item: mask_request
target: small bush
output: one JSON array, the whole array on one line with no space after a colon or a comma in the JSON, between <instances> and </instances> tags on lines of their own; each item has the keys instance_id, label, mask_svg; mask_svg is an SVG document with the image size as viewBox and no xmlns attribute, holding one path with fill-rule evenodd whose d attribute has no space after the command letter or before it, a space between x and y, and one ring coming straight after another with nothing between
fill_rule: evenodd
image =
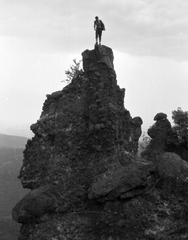
<instances>
[{"instance_id":1,"label":"small bush","mask_svg":"<svg viewBox=\"0 0 188 240\"><path fill-rule=\"evenodd\" d=\"M84 74L83 68L81 66L82 60L77 61L75 58L73 61L73 63L70 68L71 69L66 70L65 73L67 76L67 78L61 82L66 82L67 84L71 83L73 79L80 77L82 77Z\"/></svg>"}]
</instances>

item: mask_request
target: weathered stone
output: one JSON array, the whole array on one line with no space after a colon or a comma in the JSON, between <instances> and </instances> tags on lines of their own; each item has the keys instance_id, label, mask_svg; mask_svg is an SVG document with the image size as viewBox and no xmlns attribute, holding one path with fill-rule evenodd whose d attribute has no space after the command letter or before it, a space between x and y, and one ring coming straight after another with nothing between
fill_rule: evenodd
<instances>
[{"instance_id":1,"label":"weathered stone","mask_svg":"<svg viewBox=\"0 0 188 240\"><path fill-rule=\"evenodd\" d=\"M167 118L167 114L161 112L161 113L156 114L156 116L154 118L155 121L162 120L168 119Z\"/></svg>"},{"instance_id":2,"label":"weathered stone","mask_svg":"<svg viewBox=\"0 0 188 240\"><path fill-rule=\"evenodd\" d=\"M183 144L180 144L179 142L177 133L174 131L165 113L159 113L153 118L156 122L153 126L149 128L147 132L151 139L150 143L142 154L142 156L144 156L150 159L150 161L153 157L153 156L163 152L173 152L177 154L184 160L188 161L188 151L187 147Z\"/></svg>"},{"instance_id":3,"label":"weathered stone","mask_svg":"<svg viewBox=\"0 0 188 240\"><path fill-rule=\"evenodd\" d=\"M142 117L134 117L132 120L132 124L136 127L140 127L143 123L142 119L140 118Z\"/></svg>"},{"instance_id":4,"label":"weathered stone","mask_svg":"<svg viewBox=\"0 0 188 240\"><path fill-rule=\"evenodd\" d=\"M139 194L141 194L147 186L147 176L149 175L149 171L151 170L147 165L131 164L123 168L122 166L121 166L117 168L113 168L97 176L96 177L94 181L91 185L89 191L89 195L88 195L90 199L97 199L101 200L101 198L110 200L115 199L121 196L125 199L125 198L134 197L132 196L138 195L138 191L137 193L135 189L139 189ZM127 193L127 197L126 196Z\"/></svg>"},{"instance_id":5,"label":"weathered stone","mask_svg":"<svg viewBox=\"0 0 188 240\"><path fill-rule=\"evenodd\" d=\"M170 122L166 119L161 119L157 121L155 125L154 125L150 128L148 130L148 134L153 140L155 137L155 140L159 140L159 139L163 141L166 139L166 136L169 131L171 131L171 126Z\"/></svg>"},{"instance_id":6,"label":"weathered stone","mask_svg":"<svg viewBox=\"0 0 188 240\"><path fill-rule=\"evenodd\" d=\"M160 159L160 160L157 165L157 171L160 177L165 178L172 177L170 178L185 180L183 181L188 181L188 163L185 161L181 159L181 157L174 153L164 153Z\"/></svg>"},{"instance_id":7,"label":"weathered stone","mask_svg":"<svg viewBox=\"0 0 188 240\"><path fill-rule=\"evenodd\" d=\"M34 189L42 184L50 182L61 176L53 173L54 166L50 167L53 158L57 156L64 156L68 159L73 157L79 159L78 162L82 166L82 158L79 154L80 151L84 156L88 154L94 154L96 149L102 149L101 155L107 151L121 148L128 151L137 153L137 149L133 144L138 144L138 133L134 134L134 140L129 144L129 139L135 131L130 130L136 127L132 124L132 119L128 110L124 109L124 92L117 85L116 76L114 70L108 67L89 72L86 67L87 77L76 78L67 86L62 90L48 95L43 107L43 111L38 122L30 127L36 135L24 151L24 159L23 166L20 173L20 178L24 187ZM100 46L91 51L87 50L84 54L84 59L89 59L89 63L86 60L86 65L90 63L97 66L100 59L105 56L109 58L112 63L113 59L113 54L111 49L104 46ZM71 163L66 165L63 161L58 163L58 167L64 169L68 167L72 170L72 176L75 180ZM92 168L88 170L92 179L93 175L98 168L106 168L101 160L98 167L93 172ZM64 174L65 181L69 181L70 175ZM78 153L78 147L82 147ZM79 146L80 142L82 142L82 146ZM100 74L95 74L99 71ZM139 126L139 131L142 129Z\"/></svg>"},{"instance_id":8,"label":"weathered stone","mask_svg":"<svg viewBox=\"0 0 188 240\"><path fill-rule=\"evenodd\" d=\"M96 130L100 130L101 126L100 124L96 124L95 127Z\"/></svg>"},{"instance_id":9,"label":"weathered stone","mask_svg":"<svg viewBox=\"0 0 188 240\"><path fill-rule=\"evenodd\" d=\"M87 75L87 72L91 71L95 71L97 72L94 74L99 74L97 71L99 71L101 69L114 69L113 63L113 59L114 59L112 50L108 47L103 45L96 45L94 50L90 51L91 50L87 50L82 53L83 59L83 63L84 71ZM95 75L97 76L99 75Z\"/></svg>"},{"instance_id":10,"label":"weathered stone","mask_svg":"<svg viewBox=\"0 0 188 240\"><path fill-rule=\"evenodd\" d=\"M52 98L56 100L62 97L63 95L63 91L61 91L63 90L54 92L50 95L47 95L51 97L49 98Z\"/></svg>"},{"instance_id":11,"label":"weathered stone","mask_svg":"<svg viewBox=\"0 0 188 240\"><path fill-rule=\"evenodd\" d=\"M26 223L35 221L35 219L40 217L47 213L54 212L56 211L57 207L57 200L55 196L53 195L51 191L54 187L49 185L45 186L43 186L34 190L30 192L18 203L16 205L13 209L12 212L13 219L19 223Z\"/></svg>"},{"instance_id":12,"label":"weathered stone","mask_svg":"<svg viewBox=\"0 0 188 240\"><path fill-rule=\"evenodd\" d=\"M155 154L159 154L160 152L164 152L167 148L167 140L173 133L172 129L171 124L168 119L165 118L166 114L161 113L160 112L158 116L158 113L155 117L156 123L149 128L147 132L147 133L151 138L150 144L148 145L146 149L142 154L142 156L149 156ZM156 117L157 116L159 117ZM157 119L159 120L156 120Z\"/></svg>"},{"instance_id":13,"label":"weathered stone","mask_svg":"<svg viewBox=\"0 0 188 240\"><path fill-rule=\"evenodd\" d=\"M187 165L175 155L163 156L156 161L150 162L136 156L138 140L141 133L142 118L138 117L132 118L128 110L124 109L124 89L120 89L117 83L116 76L113 66L113 54L111 49L104 46L98 46L92 51L87 50L83 53L84 61L84 76L76 76L71 83L62 90L47 96L40 119L31 127L35 135L32 139L28 141L24 153L23 165L19 175L23 187L31 189L30 193L16 205L12 213L15 220L22 223L19 240L42 240L46 239L87 240L112 240L159 239L163 240L170 239L186 239L188 231L188 198ZM153 147L165 150L164 145L168 142L162 139L162 145L159 137L171 136L168 131L171 127L167 119L159 118L150 132L154 142Z\"/></svg>"},{"instance_id":14,"label":"weathered stone","mask_svg":"<svg viewBox=\"0 0 188 240\"><path fill-rule=\"evenodd\" d=\"M138 146L138 141L142 133L141 126L143 123L142 119L140 117L136 117L132 119L131 124L132 122L131 130L131 134L129 140L129 144L133 146L132 147L134 150L134 152L137 152Z\"/></svg>"}]
</instances>

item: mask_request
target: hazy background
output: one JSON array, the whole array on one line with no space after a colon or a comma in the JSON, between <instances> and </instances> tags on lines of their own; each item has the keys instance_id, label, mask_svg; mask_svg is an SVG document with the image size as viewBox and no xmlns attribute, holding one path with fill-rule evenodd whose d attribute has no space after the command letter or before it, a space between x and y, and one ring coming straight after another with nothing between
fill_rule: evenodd
<instances>
[{"instance_id":1,"label":"hazy background","mask_svg":"<svg viewBox=\"0 0 188 240\"><path fill-rule=\"evenodd\" d=\"M63 88L62 80L66 77L64 73L70 66L74 58L81 59L81 53L86 49L93 49L95 43L93 25L95 16L99 16L105 24L107 30L103 33L102 44L113 48L118 84L126 89L125 106L131 113L132 117L141 116L144 122L143 128L144 132L154 123L153 118L158 112L166 112L171 121L171 111L181 107L184 111L188 109L188 102L187 98L188 90L187 78L188 74L188 0L159 0L155 1L149 0L63 0L0 0L0 133L18 135L30 137L31 133L29 127L39 119L46 95Z\"/></svg>"}]
</instances>

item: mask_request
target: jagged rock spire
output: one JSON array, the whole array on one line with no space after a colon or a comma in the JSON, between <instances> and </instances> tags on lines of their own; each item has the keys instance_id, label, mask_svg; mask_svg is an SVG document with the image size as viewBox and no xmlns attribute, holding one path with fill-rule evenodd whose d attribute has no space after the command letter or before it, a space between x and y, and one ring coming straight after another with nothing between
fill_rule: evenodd
<instances>
[{"instance_id":1,"label":"jagged rock spire","mask_svg":"<svg viewBox=\"0 0 188 240\"><path fill-rule=\"evenodd\" d=\"M37 221L39 225L44 223L42 220L44 216L48 216L48 223L52 226L54 220L57 221L55 228L61 223L66 224L73 227L75 225L78 230L74 230L70 239L75 239L74 233L81 239L91 239L85 230L81 231L81 224L80 220L71 216L72 212L81 212L94 211L93 207L88 196L88 190L95 176L107 171L120 168L125 167L134 161L134 155L136 155L138 144L138 140L141 134L141 129L142 121L140 117L132 118L129 112L124 106L124 101L125 89L121 89L117 84L116 75L113 64L113 53L110 47L103 46L95 46L94 50L87 50L82 53L83 58L84 76L79 76L73 79L71 83L62 90L53 93L49 95L44 103L42 112L39 120L30 127L35 135L27 144L24 153L23 165L21 169L19 177L23 186L32 190L28 195L17 204L13 210L13 216L15 220L22 223L31 225L25 226L22 234L19 240L24 240L24 236L28 236L27 240L37 239L36 236L42 236L44 232L49 232L48 224L45 227L34 231L32 236L27 234L27 232L33 223ZM137 185L142 184L142 179L139 179ZM89 222L96 217L91 215ZM119 171L123 173L128 171Z\"/></svg>"}]
</instances>

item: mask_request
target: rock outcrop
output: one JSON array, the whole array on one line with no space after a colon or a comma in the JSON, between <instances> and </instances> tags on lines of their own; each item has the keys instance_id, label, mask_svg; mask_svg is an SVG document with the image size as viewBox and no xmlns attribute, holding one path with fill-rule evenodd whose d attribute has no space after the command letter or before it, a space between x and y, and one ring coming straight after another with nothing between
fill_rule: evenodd
<instances>
[{"instance_id":1,"label":"rock outcrop","mask_svg":"<svg viewBox=\"0 0 188 240\"><path fill-rule=\"evenodd\" d=\"M187 233L188 206L187 199L187 164L179 157L170 153L161 156L158 162L149 162L136 156L139 138L141 134L142 119L138 117L132 118L128 110L124 108L124 98L125 90L118 87L113 64L113 53L111 49L105 46L95 46L94 50L87 50L82 53L84 70L84 76L76 76L71 83L62 90L47 96L40 119L30 127L35 135L32 139L28 141L24 153L24 159L19 178L24 188L28 188L32 190L13 208L12 215L15 221L22 223L19 240L103 240L168 239L174 239L178 236L185 237ZM163 171L170 163L172 168L169 172ZM163 121L160 116L159 121Z\"/></svg>"},{"instance_id":2,"label":"rock outcrop","mask_svg":"<svg viewBox=\"0 0 188 240\"><path fill-rule=\"evenodd\" d=\"M147 164L146 165L134 163L132 163L125 167L122 166L116 169L112 169L108 170L105 172L96 176L93 182L90 187L88 195L90 199L95 199L99 201L105 201L114 200L118 198L123 199L127 199L141 194L146 191L145 190L147 186L147 184L146 180L150 173L149 170L151 171L151 166Z\"/></svg>"},{"instance_id":3,"label":"rock outcrop","mask_svg":"<svg viewBox=\"0 0 188 240\"><path fill-rule=\"evenodd\" d=\"M154 119L156 122L152 127L148 129L148 134L151 138L151 147L153 151L162 151L166 149L166 144L168 136L172 132L172 128L170 123L168 119L167 120L167 115L163 113L158 113L154 118Z\"/></svg>"},{"instance_id":4,"label":"rock outcrop","mask_svg":"<svg viewBox=\"0 0 188 240\"><path fill-rule=\"evenodd\" d=\"M153 157L155 160L155 155L157 156L158 154L168 152L173 152L179 155L183 159L187 161L188 161L188 149L184 145L179 143L178 137L176 132L172 128L171 124L167 118L167 115L164 113L159 113L154 117L154 121L156 121L156 122L153 126L149 128L147 132L150 137L151 137L151 141L150 143L142 154L142 156L151 160L152 160Z\"/></svg>"},{"instance_id":5,"label":"rock outcrop","mask_svg":"<svg viewBox=\"0 0 188 240\"><path fill-rule=\"evenodd\" d=\"M96 45L94 50L86 50L82 53L83 59L83 66L85 73L86 74L92 71L97 71L103 69L109 69L114 70L114 66L113 62L114 58L112 50L108 47L104 46L103 47Z\"/></svg>"},{"instance_id":6,"label":"rock outcrop","mask_svg":"<svg viewBox=\"0 0 188 240\"><path fill-rule=\"evenodd\" d=\"M14 220L20 223L24 223L31 222L35 219L41 217L46 214L51 212L55 212L58 206L57 202L56 193L59 190L54 186L47 185L40 187L28 193L16 206L13 210L12 213Z\"/></svg>"}]
</instances>

